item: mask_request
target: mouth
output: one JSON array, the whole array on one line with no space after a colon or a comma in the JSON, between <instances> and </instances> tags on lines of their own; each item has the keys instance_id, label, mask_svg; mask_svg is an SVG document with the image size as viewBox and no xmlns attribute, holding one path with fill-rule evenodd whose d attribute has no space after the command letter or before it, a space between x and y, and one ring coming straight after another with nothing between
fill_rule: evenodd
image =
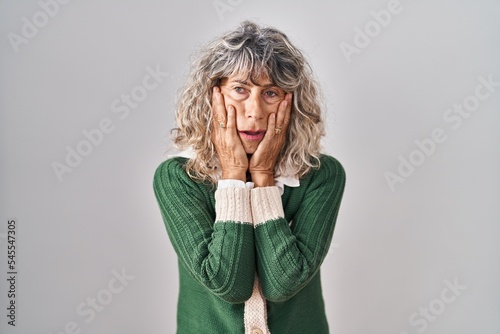
<instances>
[{"instance_id":1,"label":"mouth","mask_svg":"<svg viewBox=\"0 0 500 334\"><path fill-rule=\"evenodd\" d=\"M267 131L261 130L263 131L239 131L239 133L240 137L247 140L256 141L261 140L264 136L266 132Z\"/></svg>"}]
</instances>

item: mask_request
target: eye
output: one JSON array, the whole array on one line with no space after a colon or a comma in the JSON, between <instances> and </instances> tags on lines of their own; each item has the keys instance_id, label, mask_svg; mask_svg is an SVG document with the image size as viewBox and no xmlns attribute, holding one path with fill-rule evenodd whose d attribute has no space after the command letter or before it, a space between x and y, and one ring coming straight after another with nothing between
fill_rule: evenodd
<instances>
[{"instance_id":1,"label":"eye","mask_svg":"<svg viewBox=\"0 0 500 334\"><path fill-rule=\"evenodd\" d=\"M267 91L264 93L266 96L267 97L272 97L270 98L278 96L278 94L276 92L272 91Z\"/></svg>"},{"instance_id":2,"label":"eye","mask_svg":"<svg viewBox=\"0 0 500 334\"><path fill-rule=\"evenodd\" d=\"M244 93L244 88L242 87L235 87L234 90L238 93Z\"/></svg>"}]
</instances>

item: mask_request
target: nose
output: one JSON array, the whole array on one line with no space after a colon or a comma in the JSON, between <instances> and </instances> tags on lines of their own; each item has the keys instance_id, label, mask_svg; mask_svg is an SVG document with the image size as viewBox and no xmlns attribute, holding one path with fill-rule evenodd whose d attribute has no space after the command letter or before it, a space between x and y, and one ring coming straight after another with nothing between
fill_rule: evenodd
<instances>
[{"instance_id":1,"label":"nose","mask_svg":"<svg viewBox=\"0 0 500 334\"><path fill-rule=\"evenodd\" d=\"M245 106L245 116L248 118L252 118L256 120L264 118L264 112L260 95L256 94L252 94L247 100L246 102L247 102Z\"/></svg>"}]
</instances>

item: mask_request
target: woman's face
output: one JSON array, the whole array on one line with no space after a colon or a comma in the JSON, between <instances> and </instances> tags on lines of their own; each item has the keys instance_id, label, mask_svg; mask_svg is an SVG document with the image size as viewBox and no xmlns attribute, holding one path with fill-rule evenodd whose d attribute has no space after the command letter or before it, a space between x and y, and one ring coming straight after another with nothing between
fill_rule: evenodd
<instances>
[{"instance_id":1,"label":"woman's face","mask_svg":"<svg viewBox=\"0 0 500 334\"><path fill-rule=\"evenodd\" d=\"M222 79L220 84L221 92L224 97L226 109L230 105L234 106L236 110L236 125L239 137L247 154L253 154L262 140L266 132L269 115L278 111L278 107L281 101L285 98L286 92L279 87L272 84L268 76L262 75L252 82L245 73Z\"/></svg>"}]
</instances>

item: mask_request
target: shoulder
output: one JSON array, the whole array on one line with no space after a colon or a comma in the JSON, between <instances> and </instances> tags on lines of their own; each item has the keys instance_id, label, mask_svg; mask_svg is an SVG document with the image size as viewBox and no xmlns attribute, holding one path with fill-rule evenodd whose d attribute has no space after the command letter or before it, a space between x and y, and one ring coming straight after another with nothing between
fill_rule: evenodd
<instances>
[{"instance_id":1,"label":"shoulder","mask_svg":"<svg viewBox=\"0 0 500 334\"><path fill-rule=\"evenodd\" d=\"M341 183L345 183L346 174L343 166L337 159L330 155L322 154L320 157L320 164L319 168L316 168L312 170L311 174L314 174L314 177L324 181L329 180L335 179Z\"/></svg>"},{"instance_id":2,"label":"shoulder","mask_svg":"<svg viewBox=\"0 0 500 334\"><path fill-rule=\"evenodd\" d=\"M177 181L190 179L185 170L184 166L187 159L179 157L173 157L175 158L170 158L162 162L156 169L154 174L153 181L154 187L158 187L160 186L164 187L168 184Z\"/></svg>"},{"instance_id":3,"label":"shoulder","mask_svg":"<svg viewBox=\"0 0 500 334\"><path fill-rule=\"evenodd\" d=\"M345 171L341 163L337 159L332 156L324 154L320 154L320 164L321 162L320 170L322 166L323 167L334 171L335 172L341 172L345 173Z\"/></svg>"},{"instance_id":4,"label":"shoulder","mask_svg":"<svg viewBox=\"0 0 500 334\"><path fill-rule=\"evenodd\" d=\"M183 171L184 171L185 174L184 166L187 159L186 158L178 157L174 157L166 160L160 163L160 164L156 169L154 177L155 179L162 176L164 174Z\"/></svg>"},{"instance_id":5,"label":"shoulder","mask_svg":"<svg viewBox=\"0 0 500 334\"><path fill-rule=\"evenodd\" d=\"M302 190L307 192L320 190L329 193L342 193L345 186L346 178L345 170L340 162L335 158L329 155L323 154L319 157L320 162L319 167L313 168L304 176L300 180L300 187Z\"/></svg>"},{"instance_id":6,"label":"shoulder","mask_svg":"<svg viewBox=\"0 0 500 334\"><path fill-rule=\"evenodd\" d=\"M154 174L153 181L153 188L158 193L168 193L173 196L177 195L181 192L187 192L192 194L199 193L208 194L214 191L212 184L205 183L201 181L192 179L186 171L185 165L188 159L183 157L173 157L162 162L157 168Z\"/></svg>"}]
</instances>

